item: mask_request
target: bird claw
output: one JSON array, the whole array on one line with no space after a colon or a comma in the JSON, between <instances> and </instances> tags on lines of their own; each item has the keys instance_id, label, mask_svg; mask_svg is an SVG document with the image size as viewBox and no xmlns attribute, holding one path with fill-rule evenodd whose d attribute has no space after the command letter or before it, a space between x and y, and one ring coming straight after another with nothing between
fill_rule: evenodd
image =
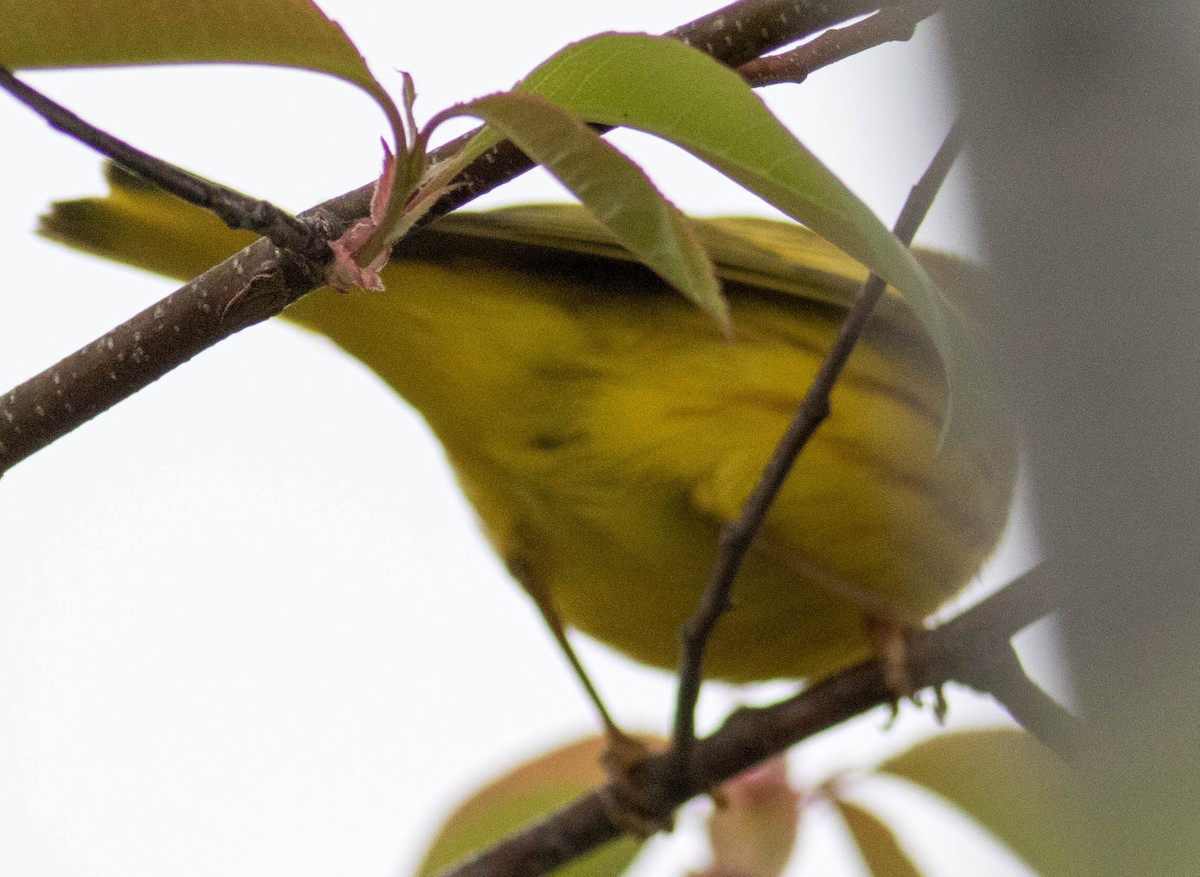
<instances>
[{"instance_id":1,"label":"bird claw","mask_svg":"<svg viewBox=\"0 0 1200 877\"><path fill-rule=\"evenodd\" d=\"M865 632L873 654L879 666L886 687L891 695L894 719L901 701L905 699L916 701L916 691L910 672L908 660L910 627L896 620L869 615L864 618Z\"/></svg>"}]
</instances>

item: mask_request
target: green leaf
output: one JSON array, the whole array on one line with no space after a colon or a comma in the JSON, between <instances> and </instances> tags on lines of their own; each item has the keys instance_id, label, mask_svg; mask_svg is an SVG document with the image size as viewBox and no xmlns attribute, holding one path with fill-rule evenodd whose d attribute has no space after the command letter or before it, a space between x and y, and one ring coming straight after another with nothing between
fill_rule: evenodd
<instances>
[{"instance_id":1,"label":"green leaf","mask_svg":"<svg viewBox=\"0 0 1200 877\"><path fill-rule=\"evenodd\" d=\"M21 69L203 63L248 63L301 68L330 74L360 87L375 99L387 116L400 147L403 127L396 107L342 29L309 0L178 0L0 0L0 63L12 70Z\"/></svg>"},{"instance_id":2,"label":"green leaf","mask_svg":"<svg viewBox=\"0 0 1200 877\"><path fill-rule=\"evenodd\" d=\"M606 743L602 737L591 737L547 753L515 769L478 790L449 815L428 849L416 873L420 877L430 877L566 804L584 792L607 781L599 762ZM615 877L623 872L633 860L641 846L640 840L626 836L555 872L560 877Z\"/></svg>"},{"instance_id":3,"label":"green leaf","mask_svg":"<svg viewBox=\"0 0 1200 877\"><path fill-rule=\"evenodd\" d=\"M191 0L187 2L149 2L137 0L0 0L0 16L6 24L0 32L0 57L10 69L214 62L255 63L300 67L327 72L366 87L374 82L365 64L341 28L308 0Z\"/></svg>"},{"instance_id":4,"label":"green leaf","mask_svg":"<svg viewBox=\"0 0 1200 877\"><path fill-rule=\"evenodd\" d=\"M884 762L878 769L906 779L945 798L989 830L1040 873L1052 876L1092 874L1083 843L1076 781L1065 765L1027 733L1007 729L974 731L936 736Z\"/></svg>"},{"instance_id":5,"label":"green leaf","mask_svg":"<svg viewBox=\"0 0 1200 877\"><path fill-rule=\"evenodd\" d=\"M512 142L561 181L615 237L618 242L714 318L728 332L728 306L722 294L712 264L699 242L690 220L661 195L642 170L572 114L539 97L521 93L505 93L484 97L439 114L429 127L451 116L470 115L484 119L493 131Z\"/></svg>"},{"instance_id":6,"label":"green leaf","mask_svg":"<svg viewBox=\"0 0 1200 877\"><path fill-rule=\"evenodd\" d=\"M850 832L871 874L875 877L921 877L921 872L904 851L890 827L874 814L857 804L843 799L832 800Z\"/></svg>"},{"instance_id":7,"label":"green leaf","mask_svg":"<svg viewBox=\"0 0 1200 877\"><path fill-rule=\"evenodd\" d=\"M974 344L960 316L905 247L844 184L799 142L734 71L676 40L637 34L605 34L572 44L538 67L518 87L519 91L538 94L588 120L607 125L632 127L661 137L684 148L845 251L900 290L932 336L945 365L958 419L972 423L986 396L976 388L960 392L964 385L980 383L979 367L972 355Z\"/></svg>"}]
</instances>

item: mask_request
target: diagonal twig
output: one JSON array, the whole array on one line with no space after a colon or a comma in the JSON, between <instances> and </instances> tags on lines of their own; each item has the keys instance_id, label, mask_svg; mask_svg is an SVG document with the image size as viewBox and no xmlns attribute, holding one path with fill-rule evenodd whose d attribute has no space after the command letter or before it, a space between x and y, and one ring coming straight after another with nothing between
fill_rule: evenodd
<instances>
[{"instance_id":1,"label":"diagonal twig","mask_svg":"<svg viewBox=\"0 0 1200 877\"><path fill-rule=\"evenodd\" d=\"M688 621L683 629L678 689L672 747L679 752L682 764L687 766L695 738L694 714L703 677L703 662L707 645L719 619L730 607L729 595L735 578L745 556L768 511L800 451L830 412L830 393L887 284L872 273L844 317L837 336L791 422L739 516L721 530L717 558L694 615ZM922 179L914 186L895 226L895 235L909 245L962 145L964 132L961 120L950 130Z\"/></svg>"},{"instance_id":2,"label":"diagonal twig","mask_svg":"<svg viewBox=\"0 0 1200 877\"><path fill-rule=\"evenodd\" d=\"M1003 705L1017 722L1066 761L1073 761L1078 751L1081 721L1065 710L1027 675L1016 651L1010 644L1007 652L997 651L996 661L966 671L958 680L978 690L988 692Z\"/></svg>"},{"instance_id":3,"label":"diagonal twig","mask_svg":"<svg viewBox=\"0 0 1200 877\"><path fill-rule=\"evenodd\" d=\"M812 72L884 43L911 39L918 23L939 11L941 4L940 0L917 0L882 10L858 23L827 31L815 39L787 52L755 58L739 67L738 72L754 87L803 82Z\"/></svg>"},{"instance_id":4,"label":"diagonal twig","mask_svg":"<svg viewBox=\"0 0 1200 877\"><path fill-rule=\"evenodd\" d=\"M324 261L329 252L325 237L312 226L269 202L251 197L215 182L203 179L158 157L153 156L98 128L17 78L6 68L0 65L0 86L39 115L54 128L89 146L137 175L185 201L213 212L231 228L248 230L266 237L280 247L300 254L315 261Z\"/></svg>"}]
</instances>

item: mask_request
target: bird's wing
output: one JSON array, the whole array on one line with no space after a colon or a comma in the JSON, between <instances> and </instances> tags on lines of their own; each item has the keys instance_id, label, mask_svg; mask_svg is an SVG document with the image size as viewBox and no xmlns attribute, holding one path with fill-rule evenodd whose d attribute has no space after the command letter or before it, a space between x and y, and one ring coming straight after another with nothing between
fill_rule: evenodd
<instances>
[{"instance_id":1,"label":"bird's wing","mask_svg":"<svg viewBox=\"0 0 1200 877\"><path fill-rule=\"evenodd\" d=\"M78 249L177 279L190 279L256 240L254 233L229 229L210 212L188 204L110 163L104 169L110 191L106 196L57 202L41 219L40 234ZM867 273L863 267L813 233L794 223L744 217L696 220L696 230L729 294L737 296L739 285L814 298L838 309L847 308ZM585 255L632 263L638 260L614 241L605 228L578 204L542 204L451 214L399 244L395 255L437 260L477 244L505 242L549 253ZM898 294L891 290L877 308L877 318L910 332L921 330ZM963 262L952 257L922 254L922 260L935 276L949 270L962 271Z\"/></svg>"}]
</instances>

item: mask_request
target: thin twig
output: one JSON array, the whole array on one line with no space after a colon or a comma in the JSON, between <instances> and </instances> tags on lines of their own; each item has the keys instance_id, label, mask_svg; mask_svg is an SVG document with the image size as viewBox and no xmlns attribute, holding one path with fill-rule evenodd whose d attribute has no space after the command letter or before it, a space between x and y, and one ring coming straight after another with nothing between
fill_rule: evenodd
<instances>
[{"instance_id":1,"label":"thin twig","mask_svg":"<svg viewBox=\"0 0 1200 877\"><path fill-rule=\"evenodd\" d=\"M937 665L945 660L956 666L953 679L978 691L989 694L1005 707L1013 718L1044 745L1069 761L1075 756L1082 725L1081 720L1045 693L1025 672L1012 643L1012 637L1030 624L1057 611L1063 599L1052 565L1044 564L1001 589L978 606L985 611L968 610L938 629L950 635L945 637L920 636L914 640L914 649L927 651L913 666ZM937 680L920 670L913 678L918 686L937 685ZM974 649L987 658L973 659L969 653ZM943 650L941 657L928 653L931 647ZM958 651L957 656L949 654L950 649ZM916 653L909 652L910 661Z\"/></svg>"},{"instance_id":2,"label":"thin twig","mask_svg":"<svg viewBox=\"0 0 1200 877\"><path fill-rule=\"evenodd\" d=\"M248 230L268 238L278 246L317 261L324 261L329 252L326 240L305 222L269 202L254 198L214 182L203 179L160 158L150 155L94 126L14 76L8 69L0 66L0 86L44 119L51 126L95 150L130 171L185 201L213 212L231 228Z\"/></svg>"},{"instance_id":3,"label":"thin twig","mask_svg":"<svg viewBox=\"0 0 1200 877\"><path fill-rule=\"evenodd\" d=\"M730 608L729 595L735 578L745 556L768 511L800 451L830 412L829 395L887 284L877 276L871 274L846 314L836 339L737 520L727 524L721 531L717 558L694 615L686 623L683 631L673 745L685 766L695 739L694 715L703 677L703 663L707 644L721 616ZM921 180L914 186L896 224L895 235L908 245L963 144L963 129L961 120L951 129Z\"/></svg>"},{"instance_id":4,"label":"thin twig","mask_svg":"<svg viewBox=\"0 0 1200 877\"><path fill-rule=\"evenodd\" d=\"M1042 743L1069 762L1075 757L1082 725L1079 719L1065 710L1034 682L1027 675L1014 648L1010 646L1009 651L988 666L980 668L959 680L978 690L988 692L1005 707L1011 716Z\"/></svg>"},{"instance_id":5,"label":"thin twig","mask_svg":"<svg viewBox=\"0 0 1200 877\"><path fill-rule=\"evenodd\" d=\"M892 700L892 695L875 661L866 661L832 676L789 699L767 707L738 709L713 736L697 741L686 771L676 749L647 759L635 768L640 790L653 815L663 821L686 800L782 752L805 739ZM984 676L989 666L1007 661L1011 636L1058 607L1044 571L1037 568L1006 586L1003 590L935 630L917 633L911 645L910 666L914 680L922 687ZM622 829L613 822L606 802L615 792L610 787L592 790L546 818L443 873L440 877L537 877L580 858L619 835Z\"/></svg>"},{"instance_id":6,"label":"thin twig","mask_svg":"<svg viewBox=\"0 0 1200 877\"><path fill-rule=\"evenodd\" d=\"M236 332L272 316L323 283L317 273L296 265L286 250L261 240L31 379L0 396L0 474L201 352ZM734 66L872 10L895 5L900 0L842 0L832 3L821 0L741 0L674 30L669 34ZM424 218L430 222L523 173L532 166L527 157L507 142L478 157L455 181L451 190ZM347 223L368 213L372 183L302 213L300 220ZM468 134L434 151L430 163L442 162L457 152L472 134ZM264 293L247 294L250 277Z\"/></svg>"},{"instance_id":7,"label":"thin twig","mask_svg":"<svg viewBox=\"0 0 1200 877\"><path fill-rule=\"evenodd\" d=\"M911 39L918 23L939 11L941 4L938 0L918 0L880 11L858 23L846 27L832 29L811 41L784 53L756 58L739 67L738 71L754 88L785 83L797 84L803 82L812 72L884 43Z\"/></svg>"}]
</instances>

